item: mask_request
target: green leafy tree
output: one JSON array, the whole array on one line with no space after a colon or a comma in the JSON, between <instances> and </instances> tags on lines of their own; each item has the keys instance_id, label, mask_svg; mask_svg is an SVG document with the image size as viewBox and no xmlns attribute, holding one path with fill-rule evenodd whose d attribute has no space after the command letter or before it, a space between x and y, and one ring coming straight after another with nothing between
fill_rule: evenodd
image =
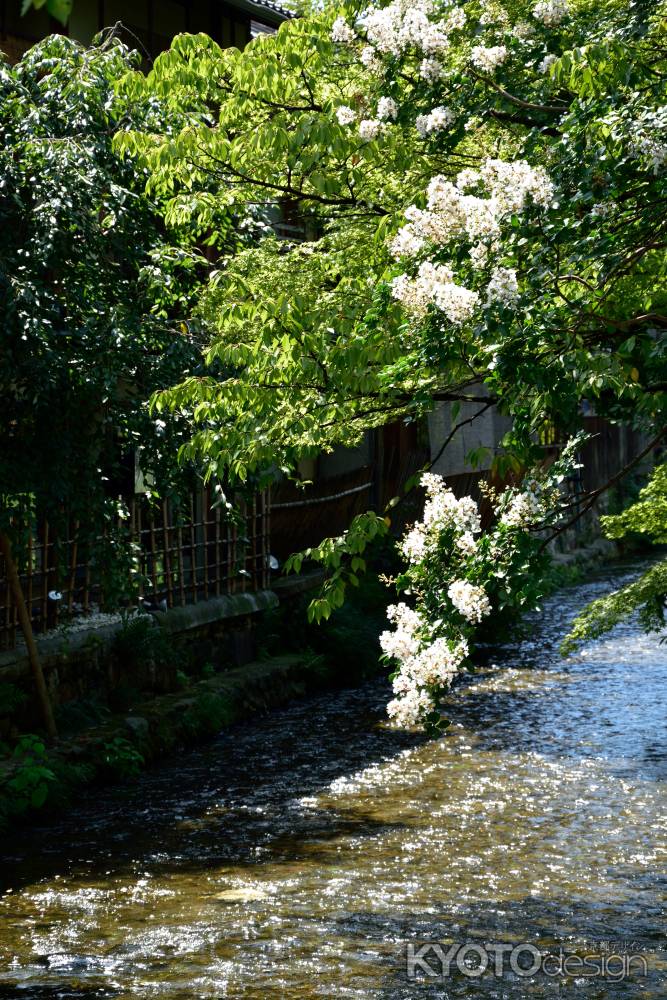
<instances>
[{"instance_id":1,"label":"green leafy tree","mask_svg":"<svg viewBox=\"0 0 667 1000\"><path fill-rule=\"evenodd\" d=\"M0 544L22 626L26 635L47 730L54 735L54 724L15 564L25 557L27 537L37 520L48 519L52 539L64 538L67 524L78 522L78 542L112 575L115 562L126 558L121 536L116 532L118 495L134 472L134 455L139 452L142 467L162 489L179 490L185 471L176 469L173 456L180 441L178 419L153 420L145 406L152 392L196 371L200 357L191 332L182 320L187 304L187 287L199 256L186 246L173 248L179 234L166 234L162 214L143 191L143 178L129 158L121 162L111 148L115 130L127 125L166 128L162 110L154 100L134 107L115 95L115 84L137 61L117 40L89 50L62 36L53 36L31 49L16 66L0 63L0 385Z\"/></svg>"},{"instance_id":2,"label":"green leafy tree","mask_svg":"<svg viewBox=\"0 0 667 1000\"><path fill-rule=\"evenodd\" d=\"M207 358L228 368L228 379L194 377L159 397L157 406L187 415L193 434L182 454L205 462L211 475L226 471L241 479L275 466L290 471L301 456L358 441L367 429L392 420L421 416L438 400L479 403L479 415L493 402L512 417L513 429L504 442L508 457L531 466L543 427L556 424L565 436L580 429L584 399L601 415L645 429L657 442L664 433L667 378L665 275L665 21L663 4L588 0L450 4L421 1L411 4L344 5L290 22L239 52L221 49L205 36L179 36L146 78L134 73L123 84L124 93L140 101L148 94L187 111L188 123L178 134L126 132L116 142L149 170L149 190L166 200L171 221L213 225L213 213L231 202L285 206L303 222L306 241L292 245L270 238L217 268L200 300L201 314L212 335ZM572 522L563 511L554 532ZM598 498L582 497L582 511Z\"/></svg>"},{"instance_id":3,"label":"green leafy tree","mask_svg":"<svg viewBox=\"0 0 667 1000\"><path fill-rule=\"evenodd\" d=\"M73 0L21 0L21 14L25 15L31 8L37 10L44 8L50 16L54 18L64 26L66 26L70 17L73 5Z\"/></svg>"},{"instance_id":4,"label":"green leafy tree","mask_svg":"<svg viewBox=\"0 0 667 1000\"><path fill-rule=\"evenodd\" d=\"M109 512L107 501L117 497L126 459L140 449L143 468L168 483L178 436L177 420L155 422L145 405L152 392L195 369L200 355L184 321L188 275L195 265L187 249L173 250L160 213L143 192L143 180L130 160L121 162L110 148L113 132L124 123L165 123L156 103L133 108L115 96L114 87L135 59L119 42L88 50L61 36L54 36L32 48L16 66L0 65L0 310L4 342L0 354L0 431L3 441L0 462L1 529L11 533L17 525L27 526L35 515L47 517L56 526L64 516L98 529Z\"/></svg>"},{"instance_id":5,"label":"green leafy tree","mask_svg":"<svg viewBox=\"0 0 667 1000\"><path fill-rule=\"evenodd\" d=\"M625 621L637 614L641 623L647 631L661 631L665 624L665 604L667 600L667 559L662 558L651 565L649 569L629 584L591 603L576 619L562 646L564 653L572 652L584 641L604 635L620 622ZM638 501L620 514L603 516L601 520L604 534L611 539L621 539L634 535L638 535L656 544L667 545L667 465L661 464L655 468L647 485L640 492Z\"/></svg>"}]
</instances>

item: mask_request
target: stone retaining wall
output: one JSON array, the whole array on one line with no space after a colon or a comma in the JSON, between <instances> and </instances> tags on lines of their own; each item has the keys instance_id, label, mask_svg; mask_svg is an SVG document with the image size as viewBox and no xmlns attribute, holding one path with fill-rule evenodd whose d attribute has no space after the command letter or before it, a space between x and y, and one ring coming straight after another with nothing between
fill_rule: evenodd
<instances>
[{"instance_id":1,"label":"stone retaining wall","mask_svg":"<svg viewBox=\"0 0 667 1000\"><path fill-rule=\"evenodd\" d=\"M177 690L177 670L190 664L199 666L208 662L217 669L238 666L252 660L256 654L252 623L259 613L278 606L278 597L272 590L266 590L220 597L151 615L150 635L144 654L136 658L123 653L122 632L129 626L119 618L117 622L83 630L62 630L37 638L37 644L53 706L91 697L106 701L121 685L139 692L168 692ZM35 714L30 665L25 647L0 653L0 690L8 682L30 695L18 717L10 719L0 703L0 735L10 735L10 729L15 726L24 730L39 721ZM155 639L152 652L151 637Z\"/></svg>"}]
</instances>

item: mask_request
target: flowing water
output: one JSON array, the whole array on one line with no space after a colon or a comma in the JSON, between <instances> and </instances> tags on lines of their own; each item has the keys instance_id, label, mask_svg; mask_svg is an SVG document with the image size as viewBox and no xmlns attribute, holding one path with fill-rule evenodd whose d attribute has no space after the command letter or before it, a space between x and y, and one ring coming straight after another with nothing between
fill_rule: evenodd
<instances>
[{"instance_id":1,"label":"flowing water","mask_svg":"<svg viewBox=\"0 0 667 1000\"><path fill-rule=\"evenodd\" d=\"M496 661L451 693L451 727L440 741L388 729L383 722L386 683L319 697L228 732L202 750L185 753L124 791L91 792L62 822L31 830L6 849L0 898L0 997L45 1000L53 998L315 998L494 997L667 997L667 954L665 950L667 767L665 720L667 646L627 625L564 662L557 654L558 639L583 603L620 580L618 572L555 595L530 623L530 638L499 651ZM503 978L495 977L494 957L482 976L470 975L483 960L480 950L455 951L466 944L528 945L542 953L608 957L604 977L575 971L523 973L536 953L519 948L515 968L502 955ZM435 978L418 962L408 969L406 956L427 941L441 944L426 957ZM456 956L447 971L440 958L453 945ZM622 965L631 954L641 954L643 963Z\"/></svg>"}]
</instances>

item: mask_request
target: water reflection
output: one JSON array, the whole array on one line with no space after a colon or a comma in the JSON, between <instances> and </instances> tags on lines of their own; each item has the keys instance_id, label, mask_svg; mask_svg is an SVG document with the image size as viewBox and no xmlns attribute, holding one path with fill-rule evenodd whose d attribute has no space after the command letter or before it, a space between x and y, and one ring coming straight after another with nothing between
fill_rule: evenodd
<instances>
[{"instance_id":1,"label":"water reflection","mask_svg":"<svg viewBox=\"0 0 667 1000\"><path fill-rule=\"evenodd\" d=\"M531 639L500 651L497 660L451 695L449 734L441 741L389 730L382 723L385 684L319 698L227 734L214 744L143 778L130 795L108 794L63 823L36 831L10 848L4 875L6 890L0 902L0 997L114 997L355 998L568 996L582 988L587 996L662 996L667 969L664 953L666 771L664 694L667 677L667 649L628 626L565 662L555 652L558 637L578 606L610 583L605 578L550 600L533 623ZM443 983L407 982L404 960L406 941L528 941L544 948L630 947L646 950L650 975L632 982L585 981L453 976Z\"/></svg>"}]
</instances>

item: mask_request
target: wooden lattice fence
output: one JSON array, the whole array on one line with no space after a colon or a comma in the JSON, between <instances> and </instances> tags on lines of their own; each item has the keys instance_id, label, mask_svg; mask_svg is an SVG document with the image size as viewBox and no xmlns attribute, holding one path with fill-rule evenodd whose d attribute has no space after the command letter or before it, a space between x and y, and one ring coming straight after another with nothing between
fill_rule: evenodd
<instances>
[{"instance_id":1,"label":"wooden lattice fence","mask_svg":"<svg viewBox=\"0 0 667 1000\"><path fill-rule=\"evenodd\" d=\"M213 504L209 489L204 487L192 493L185 506L174 507L168 500L157 504L140 495L126 502L128 513L115 527L130 543L135 562L130 569L136 584L135 598L150 609L164 609L191 604L217 596L264 588L268 585L270 524L268 492L234 503L239 516L231 519L221 506ZM34 633L44 633L65 623L75 623L102 611L118 610L101 569L99 554L105 540L104 535L90 542L80 539L76 524L70 525L64 536L57 536L45 521L28 540L27 557L22 562L21 583ZM0 556L0 649L12 649L17 643L18 615L7 580L6 567Z\"/></svg>"}]
</instances>

